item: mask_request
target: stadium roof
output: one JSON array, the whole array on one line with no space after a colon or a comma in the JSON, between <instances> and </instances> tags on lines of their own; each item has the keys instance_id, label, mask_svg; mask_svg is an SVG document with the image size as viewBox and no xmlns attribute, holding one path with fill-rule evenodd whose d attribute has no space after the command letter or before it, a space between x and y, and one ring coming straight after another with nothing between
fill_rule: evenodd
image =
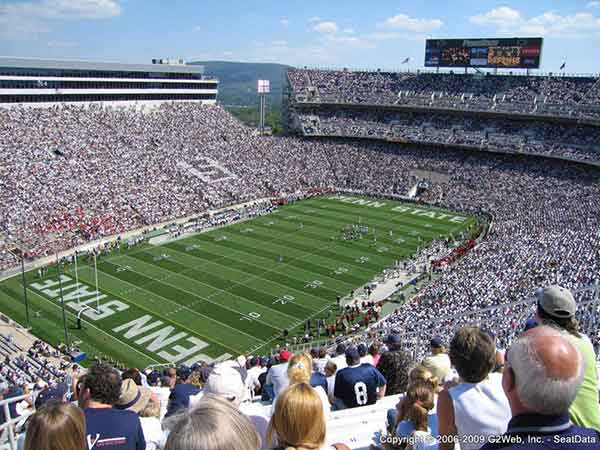
<instances>
[{"instance_id":1,"label":"stadium roof","mask_svg":"<svg viewBox=\"0 0 600 450\"><path fill-rule=\"evenodd\" d=\"M141 72L180 73L187 73L202 74L204 70L203 66L158 64L133 64L69 60L61 60L30 58L16 57L0 57L0 67L21 68L52 69L77 70L116 71Z\"/></svg>"}]
</instances>

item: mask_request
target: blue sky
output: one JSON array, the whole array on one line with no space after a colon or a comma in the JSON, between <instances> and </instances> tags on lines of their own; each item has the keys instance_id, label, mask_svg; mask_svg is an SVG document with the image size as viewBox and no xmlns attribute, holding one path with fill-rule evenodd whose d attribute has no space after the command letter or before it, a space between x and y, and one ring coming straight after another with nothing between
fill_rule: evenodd
<instances>
[{"instance_id":1,"label":"blue sky","mask_svg":"<svg viewBox=\"0 0 600 450\"><path fill-rule=\"evenodd\" d=\"M0 55L63 58L127 62L150 62L151 58L182 57L189 59L208 59L261 62L278 62L301 66L372 68L395 69L408 56L411 62L401 67L423 68L425 38L539 36L545 37L542 70L555 72L565 59L568 72L600 73L600 0L513 1L461 0L370 0L265 0L261 1L241 0L0 0Z\"/></svg>"}]
</instances>

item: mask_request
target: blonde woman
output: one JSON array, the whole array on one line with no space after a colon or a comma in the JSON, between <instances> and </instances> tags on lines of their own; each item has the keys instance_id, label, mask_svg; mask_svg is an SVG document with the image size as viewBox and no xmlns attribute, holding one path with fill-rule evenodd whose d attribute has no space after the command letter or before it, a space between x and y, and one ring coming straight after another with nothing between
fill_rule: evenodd
<instances>
[{"instance_id":1,"label":"blonde woman","mask_svg":"<svg viewBox=\"0 0 600 450\"><path fill-rule=\"evenodd\" d=\"M437 407L438 393L442 390L438 380L429 369L422 365L418 365L409 372L408 387L420 382L425 382L429 384L434 392L433 407L429 412L429 425L434 436L437 435L438 430L437 419ZM398 427L402 414L400 412L403 400L407 394L405 393L400 396L395 409L389 409L387 415L388 419L389 429L399 433Z\"/></svg>"},{"instance_id":2,"label":"blonde woman","mask_svg":"<svg viewBox=\"0 0 600 450\"><path fill-rule=\"evenodd\" d=\"M235 407L225 400L207 394L196 408L172 418L174 423L166 443L165 450L259 450L261 446L259 436L248 418Z\"/></svg>"},{"instance_id":3,"label":"blonde woman","mask_svg":"<svg viewBox=\"0 0 600 450\"><path fill-rule=\"evenodd\" d=\"M271 443L273 449L280 450L346 450L349 448L343 444L325 445L326 433L326 421L322 406L322 400L315 390L308 383L301 382L292 385L279 396L267 431L267 441Z\"/></svg>"},{"instance_id":4,"label":"blonde woman","mask_svg":"<svg viewBox=\"0 0 600 450\"><path fill-rule=\"evenodd\" d=\"M287 374L289 379L290 386L299 383L304 383L310 385L313 363L312 359L308 353L298 353L291 358L289 362ZM323 407L323 411L326 418L330 414L331 408L328 395L325 389L320 386L313 387L313 388L321 399Z\"/></svg>"}]
</instances>

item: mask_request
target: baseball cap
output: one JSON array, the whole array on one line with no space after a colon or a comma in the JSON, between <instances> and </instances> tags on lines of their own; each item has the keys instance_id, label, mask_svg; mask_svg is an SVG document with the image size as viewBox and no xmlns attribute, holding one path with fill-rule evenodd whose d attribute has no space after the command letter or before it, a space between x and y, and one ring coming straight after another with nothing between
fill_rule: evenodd
<instances>
[{"instance_id":1,"label":"baseball cap","mask_svg":"<svg viewBox=\"0 0 600 450\"><path fill-rule=\"evenodd\" d=\"M177 370L177 375L180 379L185 381L191 374L191 370L188 366L184 365L181 365Z\"/></svg>"},{"instance_id":2,"label":"baseball cap","mask_svg":"<svg viewBox=\"0 0 600 450\"><path fill-rule=\"evenodd\" d=\"M400 336L397 334L391 334L387 336L385 342L389 344L397 344L401 342Z\"/></svg>"},{"instance_id":3,"label":"baseball cap","mask_svg":"<svg viewBox=\"0 0 600 450\"><path fill-rule=\"evenodd\" d=\"M573 296L569 290L560 286L554 285L540 289L535 293L538 300L538 307L551 316L557 318L570 318L574 316L576 311L576 304Z\"/></svg>"},{"instance_id":4,"label":"baseball cap","mask_svg":"<svg viewBox=\"0 0 600 450\"><path fill-rule=\"evenodd\" d=\"M154 370L147 374L147 381L150 385L154 385L157 384L161 377L160 373L157 371Z\"/></svg>"},{"instance_id":5,"label":"baseball cap","mask_svg":"<svg viewBox=\"0 0 600 450\"><path fill-rule=\"evenodd\" d=\"M268 357L263 357L261 362L262 362L263 365L265 365L269 364L270 360Z\"/></svg>"},{"instance_id":6,"label":"baseball cap","mask_svg":"<svg viewBox=\"0 0 600 450\"><path fill-rule=\"evenodd\" d=\"M35 406L37 410L42 406L48 402L52 400L57 400L63 402L65 401L65 396L67 391L63 385L60 384L55 387L50 388L50 387L44 389L40 391L35 401Z\"/></svg>"},{"instance_id":7,"label":"baseball cap","mask_svg":"<svg viewBox=\"0 0 600 450\"><path fill-rule=\"evenodd\" d=\"M363 343L362 343L357 346L357 350L359 354L359 355L364 356L367 354L367 346Z\"/></svg>"},{"instance_id":8,"label":"baseball cap","mask_svg":"<svg viewBox=\"0 0 600 450\"><path fill-rule=\"evenodd\" d=\"M345 352L346 348L345 344L341 343L339 344L338 344L336 348L336 352L337 354L341 354Z\"/></svg>"},{"instance_id":9,"label":"baseball cap","mask_svg":"<svg viewBox=\"0 0 600 450\"><path fill-rule=\"evenodd\" d=\"M441 338L437 336L435 337L433 337L430 341L430 346L433 348L442 348L444 345Z\"/></svg>"},{"instance_id":10,"label":"baseball cap","mask_svg":"<svg viewBox=\"0 0 600 450\"><path fill-rule=\"evenodd\" d=\"M237 404L241 403L245 392L245 388L244 383L239 372L229 365L225 364L218 364L213 370L204 386L204 393L223 397Z\"/></svg>"},{"instance_id":11,"label":"baseball cap","mask_svg":"<svg viewBox=\"0 0 600 450\"><path fill-rule=\"evenodd\" d=\"M527 320L524 327L524 331L526 331L532 328L534 328L539 325L535 319L536 318L531 318Z\"/></svg>"},{"instance_id":12,"label":"baseball cap","mask_svg":"<svg viewBox=\"0 0 600 450\"><path fill-rule=\"evenodd\" d=\"M351 360L353 361L359 359L360 359L360 355L357 349L353 347L348 347L350 348L346 349L345 354L346 358Z\"/></svg>"},{"instance_id":13,"label":"baseball cap","mask_svg":"<svg viewBox=\"0 0 600 450\"><path fill-rule=\"evenodd\" d=\"M291 358L292 354L287 350L282 350L279 355L280 359L287 362Z\"/></svg>"}]
</instances>

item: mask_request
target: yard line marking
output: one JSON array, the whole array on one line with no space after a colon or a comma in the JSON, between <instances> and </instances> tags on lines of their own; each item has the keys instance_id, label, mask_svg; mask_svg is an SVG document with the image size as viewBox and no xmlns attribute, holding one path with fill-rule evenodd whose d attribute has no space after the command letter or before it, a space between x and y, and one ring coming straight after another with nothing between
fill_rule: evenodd
<instances>
[{"instance_id":1,"label":"yard line marking","mask_svg":"<svg viewBox=\"0 0 600 450\"><path fill-rule=\"evenodd\" d=\"M303 294L306 296L314 298L319 300L319 304L322 304L324 299L309 293L307 293L299 289L290 287L272 280L264 278L265 281L275 284L284 288L287 290L292 290ZM235 271L239 273L249 275L253 275L248 272L231 267L218 263L213 264ZM190 255L184 253L183 254L187 256L191 256L197 259L207 261L203 259L196 256ZM289 277L301 283L306 283L307 281L303 280L299 280L292 277ZM177 250L170 248L173 252L181 253ZM184 275L187 279L193 280L193 279ZM264 275L265 271L260 275Z\"/></svg>"},{"instance_id":2,"label":"yard line marking","mask_svg":"<svg viewBox=\"0 0 600 450\"><path fill-rule=\"evenodd\" d=\"M171 247L168 247L169 249L181 254L191 257L196 258L203 261L216 264L243 273L249 273L239 269L227 266L223 264L213 261L208 260L200 256L195 255L190 253L186 253L175 249ZM335 278L330 277L326 275L321 272L317 272L307 269L298 268L298 270L304 271L317 276L324 277L336 282L344 284L352 288L354 285ZM306 282L306 280L302 280L293 276L287 274L281 273L285 276L299 282ZM242 253L245 255L251 254L238 249L229 249L236 253ZM252 263L248 261L244 261L245 264L259 268L263 268L256 264ZM222 257L217 259L230 258L229 256L220 256ZM271 280L267 280L274 283L281 284ZM214 255L214 253L203 250L207 252ZM267 259L268 258L260 257L263 259Z\"/></svg>"},{"instance_id":3,"label":"yard line marking","mask_svg":"<svg viewBox=\"0 0 600 450\"><path fill-rule=\"evenodd\" d=\"M220 292L207 295L208 296L201 296L197 294L193 294L196 297L204 299L212 303L230 310L238 314L246 315L246 313L236 310L223 304L210 301L210 298L223 294L227 294L238 298L245 302L248 302L287 317L293 320L298 320L298 317L290 315L268 307L268 306L261 304L247 298L212 285L189 277L183 274L189 269L186 269L181 272L175 272L159 266L156 266L147 262L135 259L135 262L143 265L145 264L150 265L161 271L165 271L171 274L171 275L165 278L171 278L176 275L178 275ZM191 292L168 283L164 283L172 286L190 293ZM264 324L276 328L278 328L274 325L270 325L268 322L258 321ZM142 273L138 271L134 271L137 273L146 276ZM123 255L122 257L127 257L127 255ZM197 304L195 302L191 304Z\"/></svg>"},{"instance_id":4,"label":"yard line marking","mask_svg":"<svg viewBox=\"0 0 600 450\"><path fill-rule=\"evenodd\" d=\"M262 340L253 335L250 335L240 330L236 329L213 318L204 315L196 311L189 309L189 307L180 304L161 295L157 294L142 287L138 288L142 290L157 296L166 300L170 303L189 310L191 312L199 316L210 320L252 338L262 342ZM196 335L212 341L217 344L221 345L230 350L234 350L233 348L212 338L192 330L185 326L170 319L170 322ZM160 315L160 313L150 310L140 305L132 300L119 297L123 300L129 302L142 309L150 313L154 316ZM121 279L99 269L98 271L109 277L110 277L133 286L138 286L130 282ZM103 287L101 290L116 296L112 291ZM143 275L142 273L131 270L134 272ZM234 351L239 352L239 349Z\"/></svg>"}]
</instances>

